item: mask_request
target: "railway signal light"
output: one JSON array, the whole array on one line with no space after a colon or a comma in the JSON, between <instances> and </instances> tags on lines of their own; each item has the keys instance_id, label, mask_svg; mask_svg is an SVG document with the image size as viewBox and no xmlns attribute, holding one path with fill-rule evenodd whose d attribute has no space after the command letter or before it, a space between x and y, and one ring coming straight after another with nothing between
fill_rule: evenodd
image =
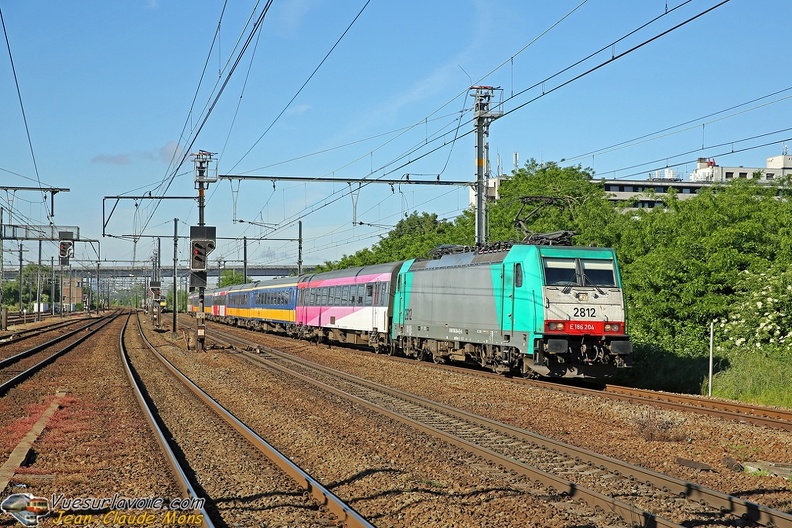
<instances>
[{"instance_id":1,"label":"railway signal light","mask_svg":"<svg viewBox=\"0 0 792 528\"><path fill-rule=\"evenodd\" d=\"M207 270L207 256L215 249L215 244L213 240L198 239L200 240L191 240L191 254L190 269L193 271L203 271Z\"/></svg>"},{"instance_id":2,"label":"railway signal light","mask_svg":"<svg viewBox=\"0 0 792 528\"><path fill-rule=\"evenodd\" d=\"M59 246L59 258L67 258L71 256L73 244L73 241L69 240L61 240Z\"/></svg>"}]
</instances>

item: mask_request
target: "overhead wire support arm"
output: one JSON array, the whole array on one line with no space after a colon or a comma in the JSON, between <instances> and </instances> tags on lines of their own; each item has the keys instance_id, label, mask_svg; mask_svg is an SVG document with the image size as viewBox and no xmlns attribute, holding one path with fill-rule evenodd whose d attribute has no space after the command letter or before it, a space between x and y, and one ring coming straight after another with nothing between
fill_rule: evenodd
<instances>
[{"instance_id":1,"label":"overhead wire support arm","mask_svg":"<svg viewBox=\"0 0 792 528\"><path fill-rule=\"evenodd\" d=\"M102 236L108 236L105 231L106 228L120 200L130 199L133 200L170 200L174 199L181 200L196 200L196 196L156 196L149 194L136 196L131 195L103 196L103 219ZM107 216L106 213L105 204L107 200L116 200Z\"/></svg>"},{"instance_id":2,"label":"overhead wire support arm","mask_svg":"<svg viewBox=\"0 0 792 528\"><path fill-rule=\"evenodd\" d=\"M335 183L339 183L350 184L354 183L369 184L381 184L398 185L403 184L426 185L467 186L474 185L469 181L440 180L439 178L432 180L420 180L410 179L410 175L406 174L404 179L395 179L353 178L316 177L294 176L267 176L245 175L219 175L218 179L235 180L250 180L300 182Z\"/></svg>"},{"instance_id":3,"label":"overhead wire support arm","mask_svg":"<svg viewBox=\"0 0 792 528\"><path fill-rule=\"evenodd\" d=\"M54 199L55 195L59 192L70 192L70 188L40 187L34 187L26 186L28 187L10 186L0 186L0 190L5 191L40 191L46 193L50 193L50 208L52 216L54 216Z\"/></svg>"}]
</instances>

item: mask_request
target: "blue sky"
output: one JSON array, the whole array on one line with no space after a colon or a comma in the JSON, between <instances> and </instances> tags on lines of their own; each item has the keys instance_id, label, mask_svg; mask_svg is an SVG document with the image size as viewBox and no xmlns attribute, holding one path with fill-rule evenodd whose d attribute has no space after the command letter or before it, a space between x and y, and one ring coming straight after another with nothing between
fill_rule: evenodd
<instances>
[{"instance_id":1,"label":"blue sky","mask_svg":"<svg viewBox=\"0 0 792 528\"><path fill-rule=\"evenodd\" d=\"M0 1L15 77L6 46L0 56L0 186L51 186L71 189L55 196L55 225L80 227L81 238L101 239L103 260L146 264L161 235L164 266L172 263L173 218L183 236L199 219L192 200L104 200L109 196L196 196L192 161L176 166L172 155L204 150L216 153L218 174L359 178L475 180L475 151L469 86L476 84L499 87L494 101L503 102L504 116L492 123L488 140L492 173L509 173L530 159L582 165L604 178L645 179L650 171L670 166L686 177L698 157L714 157L720 165L763 166L766 158L781 153L792 122L792 86L785 22L791 18L792 4L784 0L733 0L655 40L651 39L718 4L720 0L558 0L554 2L496 1L274 0L244 54L239 54L266 2L190 0ZM217 226L218 246L210 260L241 261L243 236L248 237L248 259L259 264L295 263L298 243L256 238L297 238L296 220L303 220L303 259L308 265L336 259L373 244L407 213L424 210L450 219L469 206L468 188L370 185L352 197L346 184L332 184L220 180L207 190L206 224ZM5 223L50 224L41 193L0 191ZM97 258L88 244L77 244L76 267ZM5 265L16 265L15 242L6 242ZM54 243L44 243L45 260L58 252ZM27 242L26 261L35 259L35 242ZM278 225L276 231L239 220ZM136 245L120 236L143 234ZM180 259L186 259L187 242L179 243ZM652 133L648 139L612 147ZM577 62L604 48L602 52L575 66Z\"/></svg>"}]
</instances>

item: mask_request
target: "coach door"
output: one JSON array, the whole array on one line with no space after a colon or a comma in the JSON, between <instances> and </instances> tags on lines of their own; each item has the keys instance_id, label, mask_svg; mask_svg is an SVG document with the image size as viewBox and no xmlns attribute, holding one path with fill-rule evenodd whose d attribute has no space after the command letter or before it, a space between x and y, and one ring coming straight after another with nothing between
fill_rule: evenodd
<instances>
[{"instance_id":1,"label":"coach door","mask_svg":"<svg viewBox=\"0 0 792 528\"><path fill-rule=\"evenodd\" d=\"M376 281L371 284L372 288L371 303L371 316L370 327L373 331L373 328L377 328L378 330L382 330L378 324L378 307L380 303L381 291L381 281ZM369 286L367 284L367 289Z\"/></svg>"},{"instance_id":2,"label":"coach door","mask_svg":"<svg viewBox=\"0 0 792 528\"><path fill-rule=\"evenodd\" d=\"M514 331L515 309L516 282L519 281L520 285L522 281L522 271L520 263L503 263L501 273L501 314L500 321L502 334L512 335Z\"/></svg>"}]
</instances>

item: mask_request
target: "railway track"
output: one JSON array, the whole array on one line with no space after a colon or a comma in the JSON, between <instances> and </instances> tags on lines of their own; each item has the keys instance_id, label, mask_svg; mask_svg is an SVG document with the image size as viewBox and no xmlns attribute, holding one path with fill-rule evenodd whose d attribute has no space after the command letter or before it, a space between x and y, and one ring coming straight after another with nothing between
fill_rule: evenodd
<instances>
[{"instance_id":1,"label":"railway track","mask_svg":"<svg viewBox=\"0 0 792 528\"><path fill-rule=\"evenodd\" d=\"M602 388L592 388L571 383L520 378L511 378L515 383L578 395L613 399L611 400L646 404L661 408L689 412L786 431L792 431L792 411L730 401L718 400L701 396L663 392L612 385L606 385ZM503 377L489 372L451 365L435 365L436 368L451 370L463 369L473 375L491 378ZM404 358L394 358L395 360L410 362L415 360Z\"/></svg>"},{"instance_id":2,"label":"railway track","mask_svg":"<svg viewBox=\"0 0 792 528\"><path fill-rule=\"evenodd\" d=\"M466 449L509 470L526 476L557 492L584 499L589 505L618 513L626 522L649 526L676 526L704 522L713 526L749 522L768 526L792 527L792 516L736 497L578 448L500 423L461 411L325 367L305 364L292 356L262 347L256 343L223 332L219 340L243 347L256 347L262 354L245 353L245 358L249 361L296 377L398 420Z\"/></svg>"},{"instance_id":3,"label":"railway track","mask_svg":"<svg viewBox=\"0 0 792 528\"><path fill-rule=\"evenodd\" d=\"M230 491L235 495L244 487L257 488L264 475L270 475L278 484L274 490L258 495L276 497L280 494L286 498L305 493L313 503L312 507L303 506L299 509L310 511L319 510L326 524L342 523L351 528L372 526L369 522L320 483L275 449L184 375L146 339L145 346L149 352L144 358L138 349L134 362L137 372L145 372L144 381L151 396L141 398L156 400L159 414L173 414L174 398L183 398L185 392L189 392L189 400L177 405L181 409L190 409L190 423L166 417L161 421L170 423L167 427L175 442L169 449L180 452L189 465L175 471L195 475L196 482L191 483L196 497L202 492L210 497L206 519L215 518L224 525L250 525L250 509L269 509L271 505L255 505L242 497L235 499L222 496L230 490L214 488L210 481L248 481ZM177 379L184 390L179 390L181 395L170 393L165 388L172 388L173 377ZM207 435L211 438L223 438L221 445L207 446ZM228 448L235 445L234 458L240 458L239 464L234 464L229 457ZM284 474L290 478L291 485L282 484ZM156 376L157 380L151 380L154 371L162 372ZM145 340L142 328L138 327L138 334ZM263 456L267 462L255 463ZM311 524L303 518L296 522ZM255 518L256 525L261 522L261 518ZM227 466L217 465L222 460Z\"/></svg>"},{"instance_id":4,"label":"railway track","mask_svg":"<svg viewBox=\"0 0 792 528\"><path fill-rule=\"evenodd\" d=\"M694 395L670 393L612 385L606 385L602 388L591 388L581 384L567 383L515 377L510 379L515 383L571 394L601 398L608 398L612 400L646 404L665 409L696 413L742 423L757 425L784 431L792 431L792 410L780 409L731 401L720 400ZM433 364L433 368L450 371L463 371L468 375L494 379L503 379L502 375L475 368L450 364ZM392 360L397 362L414 363L415 359L393 356ZM216 328L221 329L225 327L218 323L209 323ZM339 343L336 348L344 348Z\"/></svg>"},{"instance_id":5,"label":"railway track","mask_svg":"<svg viewBox=\"0 0 792 528\"><path fill-rule=\"evenodd\" d=\"M53 332L83 323L87 321L86 319L76 319L72 318L67 320L59 320L55 322L50 322L45 325L22 329L0 335L0 349L10 345L16 345L23 341L42 335Z\"/></svg>"},{"instance_id":6,"label":"railway track","mask_svg":"<svg viewBox=\"0 0 792 528\"><path fill-rule=\"evenodd\" d=\"M43 368L52 363L58 358L76 347L115 319L120 313L115 313L105 317L91 320L84 325L56 337L42 344L37 345L0 360L0 395L4 394L9 390L30 377Z\"/></svg>"},{"instance_id":7,"label":"railway track","mask_svg":"<svg viewBox=\"0 0 792 528\"><path fill-rule=\"evenodd\" d=\"M129 314L120 332L119 345L125 370L138 403L165 457L182 496L187 498L200 500L199 494L195 490L186 474L189 469L185 467L176 455L156 416L155 415L156 409L152 409L150 402L140 383L139 377L131 364L127 348L125 344L125 337L128 325L132 315ZM201 524L203 528L215 528L205 508L201 507L196 509L193 525ZM145 338L136 312L135 319L137 330L141 338Z\"/></svg>"}]
</instances>

